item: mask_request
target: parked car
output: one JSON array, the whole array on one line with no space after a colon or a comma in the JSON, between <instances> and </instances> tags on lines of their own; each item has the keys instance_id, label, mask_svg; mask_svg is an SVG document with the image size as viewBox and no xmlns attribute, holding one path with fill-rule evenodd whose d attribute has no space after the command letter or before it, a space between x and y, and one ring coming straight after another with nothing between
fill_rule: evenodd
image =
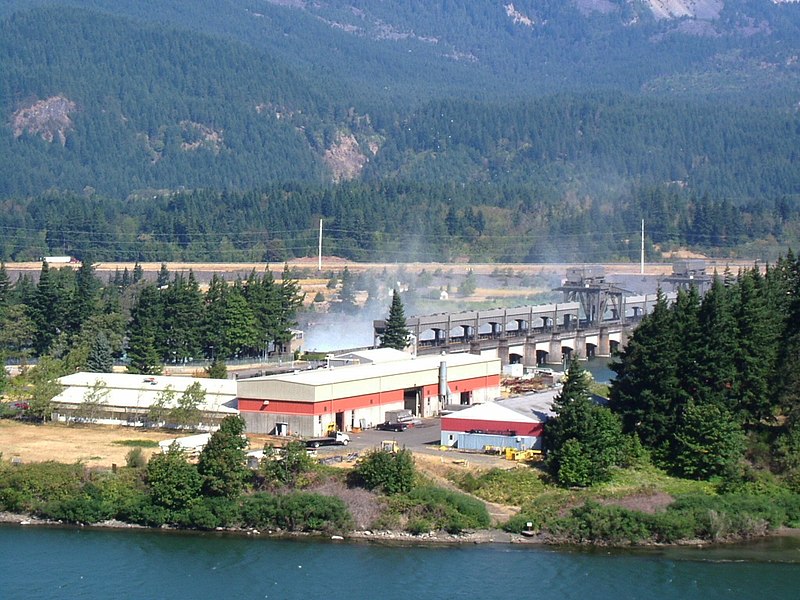
<instances>
[{"instance_id":1,"label":"parked car","mask_svg":"<svg viewBox=\"0 0 800 600\"><path fill-rule=\"evenodd\" d=\"M393 422L387 421L379 424L376 428L379 430L400 432L406 430L409 426L409 424L404 422Z\"/></svg>"}]
</instances>

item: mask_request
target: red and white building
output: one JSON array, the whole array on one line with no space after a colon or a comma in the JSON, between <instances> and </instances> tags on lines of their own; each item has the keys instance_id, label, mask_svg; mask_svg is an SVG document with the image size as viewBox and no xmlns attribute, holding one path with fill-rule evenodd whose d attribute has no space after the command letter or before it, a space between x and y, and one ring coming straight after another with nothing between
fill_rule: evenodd
<instances>
[{"instance_id":1,"label":"red and white building","mask_svg":"<svg viewBox=\"0 0 800 600\"><path fill-rule=\"evenodd\" d=\"M437 416L446 404L469 404L486 402L500 396L500 359L467 354L418 357L396 355L386 362L373 354L371 363L311 370L242 380L238 381L238 408L247 425L247 432L282 435L323 436L331 429L343 431L372 427L386 420L386 411L407 409L419 417Z\"/></svg>"},{"instance_id":2,"label":"red and white building","mask_svg":"<svg viewBox=\"0 0 800 600\"><path fill-rule=\"evenodd\" d=\"M441 417L441 445L466 450L481 450L488 446L503 448L516 448L521 450L542 449L543 422L537 419L495 402L484 403Z\"/></svg>"}]
</instances>

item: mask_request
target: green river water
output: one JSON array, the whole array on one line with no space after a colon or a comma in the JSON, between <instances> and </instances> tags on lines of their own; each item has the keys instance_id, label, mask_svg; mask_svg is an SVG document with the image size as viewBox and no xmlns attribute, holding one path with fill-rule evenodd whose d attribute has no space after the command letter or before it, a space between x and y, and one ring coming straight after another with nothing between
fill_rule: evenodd
<instances>
[{"instance_id":1,"label":"green river water","mask_svg":"<svg viewBox=\"0 0 800 600\"><path fill-rule=\"evenodd\" d=\"M67 528L0 526L0 599L80 598L85 599L137 598L203 598L348 599L373 598L385 600L426 598L525 599L649 599L800 598L800 538L775 538L732 547L650 549L641 551L558 549L520 545L411 546L307 540L279 540L217 534L182 533L141 530L106 530Z\"/></svg>"}]
</instances>

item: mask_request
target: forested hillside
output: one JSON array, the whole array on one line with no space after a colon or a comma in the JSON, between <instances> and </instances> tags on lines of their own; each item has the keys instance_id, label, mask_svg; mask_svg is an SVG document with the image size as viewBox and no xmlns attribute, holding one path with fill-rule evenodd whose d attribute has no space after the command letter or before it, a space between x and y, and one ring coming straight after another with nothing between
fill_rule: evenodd
<instances>
[{"instance_id":1,"label":"forested hillside","mask_svg":"<svg viewBox=\"0 0 800 600\"><path fill-rule=\"evenodd\" d=\"M15 261L57 253L135 260L280 260L314 252L318 219L326 221L332 252L351 259L597 260L626 259L636 254L640 218L648 221L648 249L688 245L698 249L773 258L798 239L797 191L800 187L800 60L800 6L743 1L694 5L695 15L659 15L652 6L609 2L391 2L276 3L260 0L205 2L106 0L11 0L0 7L0 195L3 206L0 257Z\"/></svg>"}]
</instances>

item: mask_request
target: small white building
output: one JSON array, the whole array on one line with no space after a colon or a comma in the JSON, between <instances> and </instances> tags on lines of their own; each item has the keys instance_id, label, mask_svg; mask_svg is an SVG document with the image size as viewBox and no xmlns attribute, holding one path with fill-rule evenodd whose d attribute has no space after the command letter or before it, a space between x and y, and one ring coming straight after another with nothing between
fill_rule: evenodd
<instances>
[{"instance_id":1,"label":"small white building","mask_svg":"<svg viewBox=\"0 0 800 600\"><path fill-rule=\"evenodd\" d=\"M217 429L220 421L226 416L239 414L236 407L237 383L233 380L132 374L80 372L62 377L58 381L64 388L53 400L52 420L65 422L73 421L141 427L145 426L174 427L169 418L169 411L177 407L178 400L190 385L198 383L205 392L205 398L198 407L201 415L199 421L193 428L208 431ZM164 416L155 423L152 419L152 407L166 398L170 398L163 408Z\"/></svg>"}]
</instances>

